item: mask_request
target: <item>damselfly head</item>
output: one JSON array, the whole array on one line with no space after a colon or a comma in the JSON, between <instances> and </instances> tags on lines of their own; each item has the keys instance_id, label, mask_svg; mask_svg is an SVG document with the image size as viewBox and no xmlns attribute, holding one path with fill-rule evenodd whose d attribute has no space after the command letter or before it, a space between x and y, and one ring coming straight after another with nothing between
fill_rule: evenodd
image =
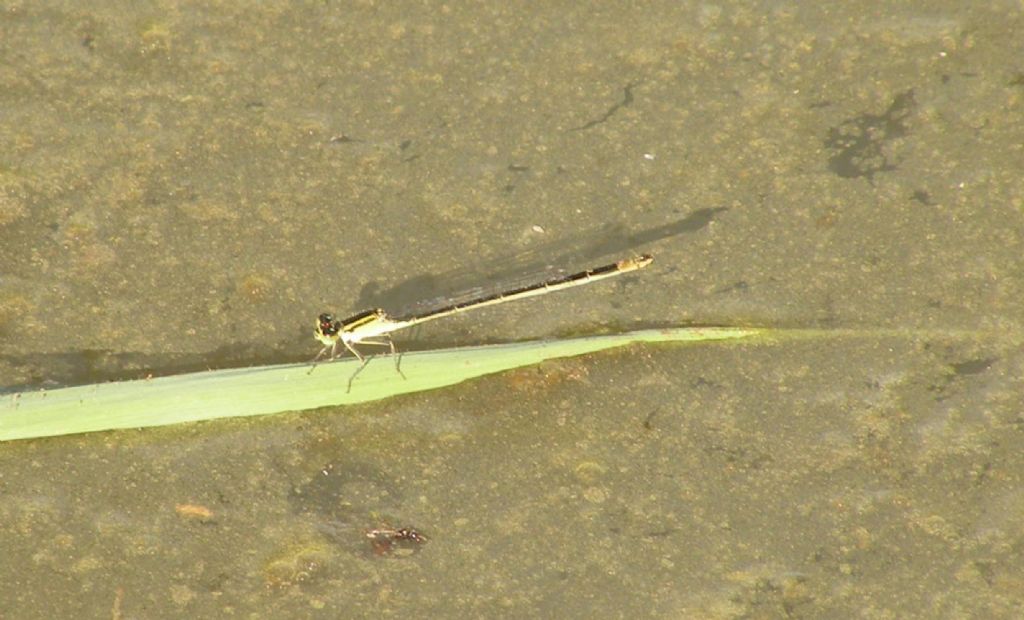
<instances>
[{"instance_id":1,"label":"damselfly head","mask_svg":"<svg viewBox=\"0 0 1024 620\"><path fill-rule=\"evenodd\" d=\"M323 341L325 338L329 340L337 336L341 328L341 322L334 319L333 315L326 313L321 313L318 318L314 334L317 339Z\"/></svg>"}]
</instances>

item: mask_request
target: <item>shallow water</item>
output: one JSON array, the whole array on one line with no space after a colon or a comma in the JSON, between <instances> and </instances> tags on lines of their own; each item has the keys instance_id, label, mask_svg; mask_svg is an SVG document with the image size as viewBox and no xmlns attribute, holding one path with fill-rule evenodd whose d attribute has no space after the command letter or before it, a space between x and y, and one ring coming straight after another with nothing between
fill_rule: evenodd
<instances>
[{"instance_id":1,"label":"shallow water","mask_svg":"<svg viewBox=\"0 0 1024 620\"><path fill-rule=\"evenodd\" d=\"M427 325L402 344L413 347L515 340L618 326L701 324L821 328L832 334L753 345L642 347L549 363L447 389L364 406L167 428L0 444L0 617L313 617L1015 617L1022 613L1021 369L1022 238L1020 11L1007 6L967 12L959 4L790 7L780 5L655 3L620 9L551 2L529 13L502 6L362 3L203 8L165 4L14 4L0 18L0 99L0 382L5 386L56 384L301 359L316 353L311 324L319 311L354 312L404 283L617 223L634 235L716 208L698 225L642 245L657 261L641 275ZM426 542L386 538L403 527L421 533Z\"/></svg>"}]
</instances>

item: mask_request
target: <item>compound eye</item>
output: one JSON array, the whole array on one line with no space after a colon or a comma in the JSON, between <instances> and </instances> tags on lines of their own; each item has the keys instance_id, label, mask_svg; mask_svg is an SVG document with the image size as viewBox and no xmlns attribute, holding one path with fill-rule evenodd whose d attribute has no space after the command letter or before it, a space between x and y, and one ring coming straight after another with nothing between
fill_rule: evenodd
<instances>
[{"instance_id":1,"label":"compound eye","mask_svg":"<svg viewBox=\"0 0 1024 620\"><path fill-rule=\"evenodd\" d=\"M324 313L320 315L319 314L317 328L320 333L327 336L333 336L337 334L340 328L340 322L334 320L333 315L326 313Z\"/></svg>"}]
</instances>

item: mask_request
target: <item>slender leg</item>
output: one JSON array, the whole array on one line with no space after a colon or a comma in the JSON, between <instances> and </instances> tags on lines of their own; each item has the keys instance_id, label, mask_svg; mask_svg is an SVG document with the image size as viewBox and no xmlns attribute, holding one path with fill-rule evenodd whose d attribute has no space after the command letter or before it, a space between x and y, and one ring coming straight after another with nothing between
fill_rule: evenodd
<instances>
[{"instance_id":1,"label":"slender leg","mask_svg":"<svg viewBox=\"0 0 1024 620\"><path fill-rule=\"evenodd\" d=\"M367 339L359 340L360 344L365 344L377 346L388 346L395 361L396 372L404 379L407 379L400 367L401 356L397 351L390 334L383 334L385 341Z\"/></svg>"},{"instance_id":2,"label":"slender leg","mask_svg":"<svg viewBox=\"0 0 1024 620\"><path fill-rule=\"evenodd\" d=\"M311 374L317 363L324 355L330 349L329 362L342 357L343 353L336 354L339 342L359 360L361 364L349 379L346 392L350 392L352 384L357 375L365 368L372 357L365 357L349 342L343 339L339 339L331 345L325 345L313 360L312 366L306 374ZM393 341L389 334L385 334L386 341L380 341L367 339L358 341L360 344L364 344L389 347L390 352L395 359L395 366L398 373L403 379L407 379L400 368L400 356L397 351Z\"/></svg>"},{"instance_id":3,"label":"slender leg","mask_svg":"<svg viewBox=\"0 0 1024 620\"><path fill-rule=\"evenodd\" d=\"M361 373L362 371L367 365L369 361L369 358L364 360L362 364L353 372L348 381L347 386L346 393L350 393L353 382L357 375Z\"/></svg>"},{"instance_id":4,"label":"slender leg","mask_svg":"<svg viewBox=\"0 0 1024 620\"><path fill-rule=\"evenodd\" d=\"M323 357L325 353L329 350L331 351L330 359L334 359L334 352L337 347L337 342L335 342L331 345L325 345L315 357L312 361L312 365L306 375L310 375L317 365L317 362Z\"/></svg>"},{"instance_id":5,"label":"slender leg","mask_svg":"<svg viewBox=\"0 0 1024 620\"><path fill-rule=\"evenodd\" d=\"M350 351L365 365L367 362L365 358L357 351L351 343L344 341L345 347ZM364 340L360 342L365 342Z\"/></svg>"},{"instance_id":6,"label":"slender leg","mask_svg":"<svg viewBox=\"0 0 1024 620\"><path fill-rule=\"evenodd\" d=\"M395 366L396 370L401 377L405 380L406 378L400 367L400 365L402 354L397 352L394 344L392 339L389 334L385 334L387 338L391 353L395 361Z\"/></svg>"}]
</instances>

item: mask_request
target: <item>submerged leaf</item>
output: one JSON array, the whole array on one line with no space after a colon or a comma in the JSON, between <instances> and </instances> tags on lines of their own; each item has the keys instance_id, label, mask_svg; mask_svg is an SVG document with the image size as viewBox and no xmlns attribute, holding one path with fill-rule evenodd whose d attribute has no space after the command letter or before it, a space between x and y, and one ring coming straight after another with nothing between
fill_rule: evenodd
<instances>
[{"instance_id":1,"label":"submerged leaf","mask_svg":"<svg viewBox=\"0 0 1024 620\"><path fill-rule=\"evenodd\" d=\"M52 436L126 428L135 428L230 417L258 415L367 402L407 393L440 388L484 375L539 363L548 359L579 355L638 342L689 342L743 338L764 333L766 330L737 328L671 328L560 340L538 341L409 353L401 356L402 379L389 357L376 357L352 379L360 365L352 358L319 365L311 374L309 364L293 364L210 371L143 380L117 382L8 395L0 406L0 440Z\"/></svg>"}]
</instances>

